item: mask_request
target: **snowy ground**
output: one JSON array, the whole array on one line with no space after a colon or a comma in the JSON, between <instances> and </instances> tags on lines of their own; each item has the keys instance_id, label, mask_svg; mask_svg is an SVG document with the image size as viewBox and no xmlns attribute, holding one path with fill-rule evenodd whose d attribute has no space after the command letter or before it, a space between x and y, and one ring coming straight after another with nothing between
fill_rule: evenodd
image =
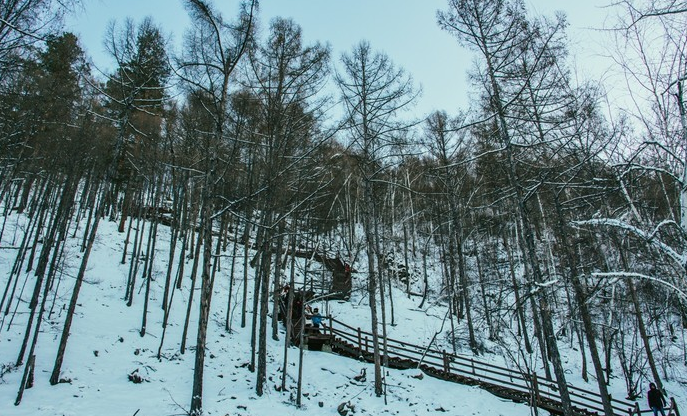
<instances>
[{"instance_id":1,"label":"snowy ground","mask_svg":"<svg viewBox=\"0 0 687 416\"><path fill-rule=\"evenodd\" d=\"M179 353L186 302L190 280L184 279L185 289L176 293L161 360L156 358L161 336L162 311L160 306L167 256L167 229L161 226L148 318L147 335L139 336L143 303L143 288L136 294L132 307L127 307L123 299L129 264L120 265L124 236L116 232L114 223L102 222L73 324L62 375L71 382L50 386L48 380L55 357L63 320L80 256L76 245L69 249L68 268L64 273L52 316L43 324L37 349L35 387L25 391L21 405L13 406L24 367L9 370L19 351L27 319L26 305L19 305L17 316L5 315L0 334L0 364L4 365L0 385L0 416L26 415L37 416L59 415L148 416L181 415L187 412L191 399L197 312L197 290L185 355ZM246 328L240 328L238 311L232 311L232 333L224 330L228 290L227 263L216 281L205 366L203 407L206 415L337 415L337 405L350 401L358 415L427 415L445 412L451 415L528 415L532 412L527 406L500 399L479 389L441 381L430 377L416 378L418 370L385 370L387 399L374 396L371 365L328 353L304 351L303 407L295 406L298 348L289 348L288 391L279 392L284 341L268 341L268 381L262 398L255 394L255 375L246 368L250 358L250 314ZM425 345L440 328L445 311L439 305L417 310L419 299L408 299L398 292L394 299L397 325L389 328L389 337ZM314 305L352 326L368 327L369 311L363 300L354 296L353 301ZM4 289L16 250L7 248L19 245L7 231L0 247L0 288ZM136 370L147 380L139 385L129 381L128 375ZM33 283L31 278L23 292L23 299L29 299ZM362 383L352 379L364 369L369 377ZM569 360L571 378L577 373L574 355ZM242 288L234 287L234 305ZM12 217L6 227L14 227L18 218ZM622 384L613 391L622 398ZM574 384L585 388L584 383L573 380Z\"/></svg>"}]
</instances>

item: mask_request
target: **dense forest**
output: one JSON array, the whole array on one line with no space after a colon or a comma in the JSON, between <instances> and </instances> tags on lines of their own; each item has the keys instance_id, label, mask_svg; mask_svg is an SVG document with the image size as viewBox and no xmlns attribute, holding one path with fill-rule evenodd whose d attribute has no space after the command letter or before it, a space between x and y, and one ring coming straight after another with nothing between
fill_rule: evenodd
<instances>
[{"instance_id":1,"label":"dense forest","mask_svg":"<svg viewBox=\"0 0 687 416\"><path fill-rule=\"evenodd\" d=\"M126 302L149 293L134 290L144 282L148 288L159 227L169 227L171 235L161 308L167 308L185 272L196 282L200 293L179 293L175 301L184 303L199 302L200 317L195 340L195 370L191 414L201 414L205 347L213 285L218 269L244 284L240 326L253 326L257 395L265 386L266 339L277 334L276 295L288 279L287 256L312 249L341 259L365 277L376 362L375 392L381 396L380 350L385 326L394 322L391 287L402 287L410 294L442 299L449 307L452 349L464 343L475 356L488 353L484 340L518 346L513 356L534 356L549 378L557 380L564 403L568 387L559 347L573 344L581 355L583 379L594 378L603 397L611 376L623 378L629 398L638 397L643 380L668 381L687 366L685 273L687 269L687 125L683 89L687 76L687 4L668 0L621 0L611 8L618 18L611 32L616 44L608 46L628 86L628 100L619 108L609 103L604 83L581 78L572 68L564 16L532 16L521 0L449 0L437 14L437 24L475 54L475 64L469 74L478 101L460 113L413 114L411 110L420 88L389 56L364 40L337 58L324 43L305 44L297 21L279 18L270 21L262 37L255 30L260 18L258 0L243 1L234 16L222 16L209 0L184 0L191 23L176 54L154 20L118 22L104 34L107 50L118 66L109 74L95 74L76 36L63 28L62 19L77 2L50 0L0 0L0 236L6 241L10 215L26 215L28 225L12 238L16 259L1 288L2 326L7 325L19 302L27 309L25 337L13 367L24 372L24 384L32 380L39 330L60 283L65 241L79 237L83 251L73 284L50 382L59 383L64 355L69 353L70 328L100 221L116 221L125 244L121 261L130 267ZM442 285L427 285L428 264L441 264ZM255 270L256 280L249 286L246 273L234 275L235 262ZM139 333L146 334L146 308Z\"/></svg>"}]
</instances>

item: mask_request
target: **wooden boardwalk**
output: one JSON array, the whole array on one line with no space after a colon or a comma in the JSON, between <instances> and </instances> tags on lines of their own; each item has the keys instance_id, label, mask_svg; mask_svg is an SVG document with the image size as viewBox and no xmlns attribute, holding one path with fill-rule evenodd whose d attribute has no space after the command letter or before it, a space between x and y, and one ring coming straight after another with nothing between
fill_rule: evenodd
<instances>
[{"instance_id":1,"label":"wooden boardwalk","mask_svg":"<svg viewBox=\"0 0 687 416\"><path fill-rule=\"evenodd\" d=\"M517 403L526 403L554 414L562 414L561 399L556 382L533 373L504 367L474 359L473 357L454 354L387 338L386 351L380 351L383 360L389 368L402 369L418 369L427 375L444 380L481 388L499 397L511 400ZM319 330L303 325L303 317L299 316L294 321L291 333L293 344L300 345L300 329L304 327L303 340L308 349L320 350L324 344L328 344L333 352L343 356L373 363L372 334L353 327L331 317L324 318L328 324ZM574 416L604 415L602 400L598 392L584 389L568 384ZM615 416L640 416L644 414L652 414L652 410L641 410L638 403L611 397L611 405ZM670 398L670 408L666 410L666 415L680 416L675 400Z\"/></svg>"},{"instance_id":2,"label":"wooden boardwalk","mask_svg":"<svg viewBox=\"0 0 687 416\"><path fill-rule=\"evenodd\" d=\"M536 374L511 369L474 359L473 357L458 355L387 338L387 350L380 352L383 361L386 354L388 367L399 369L419 369L427 375L444 380L479 387L499 397L534 406L554 414L562 414L562 406L557 384L554 380L543 378ZM327 336L333 352L345 356L373 363L372 334L350 326L331 317L326 317L328 324L320 337ZM603 404L598 392L580 388L569 384L568 386L575 416L603 415ZM611 403L615 416L639 416L644 413L648 414L651 410L640 410L638 403L611 397ZM666 414L680 416L675 401L671 397L671 408L666 410Z\"/></svg>"}]
</instances>

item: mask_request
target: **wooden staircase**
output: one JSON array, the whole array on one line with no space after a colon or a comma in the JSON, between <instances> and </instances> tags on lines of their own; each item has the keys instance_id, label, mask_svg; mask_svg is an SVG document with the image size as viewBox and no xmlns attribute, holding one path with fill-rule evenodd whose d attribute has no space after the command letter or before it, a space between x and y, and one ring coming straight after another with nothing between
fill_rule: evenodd
<instances>
[{"instance_id":1,"label":"wooden staircase","mask_svg":"<svg viewBox=\"0 0 687 416\"><path fill-rule=\"evenodd\" d=\"M474 359L473 357L454 354L387 338L385 351L380 351L383 361L387 367L397 369L419 369L425 374L439 379L482 388L499 397L511 400L517 403L526 403L557 415L562 414L563 409L556 381L525 371L508 368ZM362 361L373 362L372 335L368 332L350 326L331 317L326 317L324 326L318 329L306 326L301 317L293 322L292 341L294 345L300 345L302 327L304 347L310 350L322 350L326 346L334 353ZM604 415L602 400L598 392L580 388L569 384L568 388L570 393L574 416ZM611 404L615 416L639 416L651 413L651 410L641 410L638 403L611 397ZM666 409L666 415L681 416L675 400L670 398L670 408Z\"/></svg>"}]
</instances>

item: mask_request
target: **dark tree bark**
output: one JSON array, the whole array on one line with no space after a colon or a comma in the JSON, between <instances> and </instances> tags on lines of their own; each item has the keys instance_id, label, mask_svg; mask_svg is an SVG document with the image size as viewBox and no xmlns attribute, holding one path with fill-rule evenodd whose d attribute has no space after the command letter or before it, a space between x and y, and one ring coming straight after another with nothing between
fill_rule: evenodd
<instances>
[{"instance_id":1,"label":"dark tree bark","mask_svg":"<svg viewBox=\"0 0 687 416\"><path fill-rule=\"evenodd\" d=\"M578 265L578 260L574 244L569 237L559 199L560 195L556 195L556 207L558 223L558 231L562 241L562 246L565 247L567 261L570 272L570 277L575 294L576 303L580 313L596 376L605 416L613 416L614 414L610 397L607 389L603 370L596 343L596 337L590 313L587 304L587 296L579 278L580 272Z\"/></svg>"}]
</instances>

